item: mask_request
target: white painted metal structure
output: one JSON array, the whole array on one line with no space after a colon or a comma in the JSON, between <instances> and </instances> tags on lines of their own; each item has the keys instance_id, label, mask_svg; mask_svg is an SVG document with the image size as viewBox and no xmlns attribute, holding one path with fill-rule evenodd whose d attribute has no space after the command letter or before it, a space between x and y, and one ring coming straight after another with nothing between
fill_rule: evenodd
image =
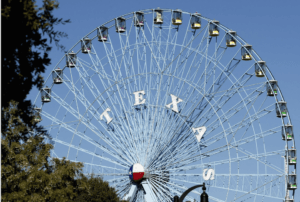
<instances>
[{"instance_id":1,"label":"white painted metal structure","mask_svg":"<svg viewBox=\"0 0 300 202\"><path fill-rule=\"evenodd\" d=\"M44 81L52 90L43 92L44 98L49 91L51 99L42 102L38 94L34 104L41 109L42 123L47 128L55 143L52 157L61 158L65 156L69 161L84 162L84 171L87 175L93 173L104 177L122 198L128 198L132 201L172 201L173 195L179 195L192 186L205 182L210 201L293 201L296 187L296 161L292 161L296 155L295 143L291 120L281 91L266 62L261 69L265 75L255 76L260 67L258 61L265 61L254 51L255 43L251 43L252 49L245 49L248 45L238 34L238 26L233 32L218 21L213 21L199 14L197 29L192 26L194 13L182 12L180 26L172 23L173 9L157 9L147 9L139 12L144 18L136 24L136 12L117 17L97 27L85 36L68 51L76 54L66 66L65 55L53 69L63 66L63 82L57 86L50 77ZM135 163L140 163L145 169L145 177L139 184L130 181L128 169ZM188 194L187 199L192 201L200 199L201 189ZM116 28L115 19L124 19L123 24ZM209 29L212 23L215 29L219 34L210 34ZM101 27L105 27L105 37L101 36ZM226 46L226 38L232 43Z\"/></svg>"}]
</instances>

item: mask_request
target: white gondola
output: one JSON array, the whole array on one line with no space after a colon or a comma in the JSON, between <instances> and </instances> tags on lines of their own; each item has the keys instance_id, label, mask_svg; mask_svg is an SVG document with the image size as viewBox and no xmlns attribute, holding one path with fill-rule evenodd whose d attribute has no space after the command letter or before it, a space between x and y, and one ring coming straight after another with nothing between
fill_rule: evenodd
<instances>
[{"instance_id":1,"label":"white gondola","mask_svg":"<svg viewBox=\"0 0 300 202\"><path fill-rule=\"evenodd\" d=\"M237 35L238 34L234 31L229 31L226 35L226 46L229 47L235 47L236 45L236 38L235 38Z\"/></svg>"},{"instance_id":2,"label":"white gondola","mask_svg":"<svg viewBox=\"0 0 300 202\"><path fill-rule=\"evenodd\" d=\"M276 112L277 117L279 118L283 117L283 118L287 116L287 103L283 101L279 101L278 104L275 104Z\"/></svg>"},{"instance_id":3,"label":"white gondola","mask_svg":"<svg viewBox=\"0 0 300 202\"><path fill-rule=\"evenodd\" d=\"M52 76L54 84L59 84L63 83L63 73L62 68L61 70L58 66L58 68L52 71Z\"/></svg>"},{"instance_id":4,"label":"white gondola","mask_svg":"<svg viewBox=\"0 0 300 202\"><path fill-rule=\"evenodd\" d=\"M50 102L51 100L51 89L46 86L46 87L42 89L41 94L41 101L45 103L46 102Z\"/></svg>"},{"instance_id":5,"label":"white gondola","mask_svg":"<svg viewBox=\"0 0 300 202\"><path fill-rule=\"evenodd\" d=\"M284 126L282 126L282 140L286 140L285 139L288 141L292 140L294 136L293 131L293 126L288 124Z\"/></svg>"},{"instance_id":6,"label":"white gondola","mask_svg":"<svg viewBox=\"0 0 300 202\"><path fill-rule=\"evenodd\" d=\"M35 116L34 120L35 122L39 122L42 121L40 113L41 113L41 108L34 108L34 118Z\"/></svg>"},{"instance_id":7,"label":"white gondola","mask_svg":"<svg viewBox=\"0 0 300 202\"><path fill-rule=\"evenodd\" d=\"M251 56L252 49L252 45L247 45L249 44L245 45L244 45L241 50L242 60L243 60L247 61L252 60L252 54Z\"/></svg>"},{"instance_id":8,"label":"white gondola","mask_svg":"<svg viewBox=\"0 0 300 202\"><path fill-rule=\"evenodd\" d=\"M87 37L85 38L81 41L81 45L82 53L90 53L92 46L92 40Z\"/></svg>"},{"instance_id":9,"label":"white gondola","mask_svg":"<svg viewBox=\"0 0 300 202\"><path fill-rule=\"evenodd\" d=\"M293 171L293 173L288 175L288 182L287 186L288 190L293 190L297 189L297 176Z\"/></svg>"},{"instance_id":10,"label":"white gondola","mask_svg":"<svg viewBox=\"0 0 300 202\"><path fill-rule=\"evenodd\" d=\"M266 84L267 95L270 96L274 96L274 95L276 96L278 92L278 82L275 80L269 80L269 83Z\"/></svg>"},{"instance_id":11,"label":"white gondola","mask_svg":"<svg viewBox=\"0 0 300 202\"><path fill-rule=\"evenodd\" d=\"M108 28L103 26L102 26L98 29L97 30L98 41L103 42L107 41L108 37Z\"/></svg>"},{"instance_id":12,"label":"white gondola","mask_svg":"<svg viewBox=\"0 0 300 202\"><path fill-rule=\"evenodd\" d=\"M119 17L115 19L115 25L117 34L118 33L124 33L126 30L126 19L122 17Z\"/></svg>"},{"instance_id":13,"label":"white gondola","mask_svg":"<svg viewBox=\"0 0 300 202\"><path fill-rule=\"evenodd\" d=\"M288 149L288 164L291 165L296 165L297 158L296 153L296 149L293 148L293 147L290 149Z\"/></svg>"},{"instance_id":14,"label":"white gondola","mask_svg":"<svg viewBox=\"0 0 300 202\"><path fill-rule=\"evenodd\" d=\"M155 14L154 20L154 24L163 24L163 10L162 10L159 8L158 8L154 10Z\"/></svg>"},{"instance_id":15,"label":"white gondola","mask_svg":"<svg viewBox=\"0 0 300 202\"><path fill-rule=\"evenodd\" d=\"M172 14L172 24L175 25L181 25L182 23L182 11L178 9L176 10L174 10Z\"/></svg>"},{"instance_id":16,"label":"white gondola","mask_svg":"<svg viewBox=\"0 0 300 202\"><path fill-rule=\"evenodd\" d=\"M219 36L219 29L218 24L219 26L219 21L214 20L210 22L209 25L209 35L213 37Z\"/></svg>"},{"instance_id":17,"label":"white gondola","mask_svg":"<svg viewBox=\"0 0 300 202\"><path fill-rule=\"evenodd\" d=\"M70 68L71 68L75 67L76 63L77 56L76 55L73 51L72 52L67 54L66 59L66 66Z\"/></svg>"},{"instance_id":18,"label":"white gondola","mask_svg":"<svg viewBox=\"0 0 300 202\"><path fill-rule=\"evenodd\" d=\"M255 63L255 73L256 77L263 77L265 76L266 68L266 62L264 61L257 61L259 62Z\"/></svg>"},{"instance_id":19,"label":"white gondola","mask_svg":"<svg viewBox=\"0 0 300 202\"><path fill-rule=\"evenodd\" d=\"M143 27L144 25L144 13L142 12L136 12L135 15L134 20L135 18L134 23L134 25L137 27Z\"/></svg>"},{"instance_id":20,"label":"white gondola","mask_svg":"<svg viewBox=\"0 0 300 202\"><path fill-rule=\"evenodd\" d=\"M192 14L191 19L191 28L194 29L200 29L201 27L201 14L196 12L197 13Z\"/></svg>"}]
</instances>

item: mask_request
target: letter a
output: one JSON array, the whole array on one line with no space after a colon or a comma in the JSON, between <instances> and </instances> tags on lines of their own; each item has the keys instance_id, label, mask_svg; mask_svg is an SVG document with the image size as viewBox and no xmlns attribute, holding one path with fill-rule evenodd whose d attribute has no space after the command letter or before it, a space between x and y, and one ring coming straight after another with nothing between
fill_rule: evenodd
<instances>
[{"instance_id":1,"label":"letter a","mask_svg":"<svg viewBox=\"0 0 300 202\"><path fill-rule=\"evenodd\" d=\"M179 98L174 95L170 94L171 96L172 102L171 103L166 105L166 107L171 108L171 105L173 105L173 106L172 110L178 113L178 108L177 104L183 101L183 100ZM178 102L177 100L178 98Z\"/></svg>"},{"instance_id":2,"label":"letter a","mask_svg":"<svg viewBox=\"0 0 300 202\"><path fill-rule=\"evenodd\" d=\"M108 113L108 111L112 111L110 110L112 109L108 108L100 115L100 120L103 120L103 115L106 119L107 121L107 125L108 124L114 119L110 117Z\"/></svg>"},{"instance_id":3,"label":"letter a","mask_svg":"<svg viewBox=\"0 0 300 202\"><path fill-rule=\"evenodd\" d=\"M145 95L145 91L138 91L133 93L135 96L135 102L134 106L137 105L144 104L146 100L147 99L143 99L143 95ZM140 94L142 95L139 95Z\"/></svg>"},{"instance_id":4,"label":"letter a","mask_svg":"<svg viewBox=\"0 0 300 202\"><path fill-rule=\"evenodd\" d=\"M193 128L192 129L194 133L197 132L199 133L196 135L196 137L199 143L200 141L201 140L203 136L206 131L206 127L204 125L203 127Z\"/></svg>"}]
</instances>

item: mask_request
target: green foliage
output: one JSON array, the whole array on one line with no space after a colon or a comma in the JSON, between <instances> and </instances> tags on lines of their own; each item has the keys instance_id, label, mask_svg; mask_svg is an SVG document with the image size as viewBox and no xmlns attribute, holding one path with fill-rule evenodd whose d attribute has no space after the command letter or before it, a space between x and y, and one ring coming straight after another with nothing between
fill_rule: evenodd
<instances>
[{"instance_id":1,"label":"green foliage","mask_svg":"<svg viewBox=\"0 0 300 202\"><path fill-rule=\"evenodd\" d=\"M8 0L3 0L1 12L2 16L2 40L6 42L3 46L2 57L1 59L2 67L2 108L9 107L9 102L13 100L19 103L19 107L23 112L21 117L25 123L31 127L36 125L31 120L33 116L29 113L32 109L31 103L29 100L25 100L30 90L35 86L41 89L43 82L43 78L39 75L44 72L46 66L50 65L50 58L47 56L52 47L47 42L47 38L50 42L54 41L58 47L64 49L63 45L59 45L59 38L67 36L66 33L55 31L54 28L56 25L68 23L70 21L56 18L52 15L53 10L58 8L58 2L51 0L43 0L43 6L39 8L36 5L34 0L20 0L16 1ZM2 118L2 127L7 127L7 120Z\"/></svg>"},{"instance_id":2,"label":"green foliage","mask_svg":"<svg viewBox=\"0 0 300 202\"><path fill-rule=\"evenodd\" d=\"M77 202L127 202L123 200L119 199L116 193L115 189L109 186L108 182L104 181L101 177L95 177L95 175L91 175L90 177L86 177L85 175L81 174L80 178L78 179L78 183L81 188L82 189L78 192L78 196L76 197L74 201Z\"/></svg>"},{"instance_id":3,"label":"green foliage","mask_svg":"<svg viewBox=\"0 0 300 202\"><path fill-rule=\"evenodd\" d=\"M32 131L28 131L27 126L23 122L19 115L21 111L15 102L11 102L10 108L5 108L3 113L8 119L8 129L2 134L1 145L1 196L3 201L68 201L75 198L79 189L76 177L81 171L83 166L82 163L76 163L64 160L54 159L49 162L50 154L50 150L54 147L50 144L46 144L44 141L45 134L36 134ZM20 135L25 133L30 133L27 137L25 143Z\"/></svg>"}]
</instances>

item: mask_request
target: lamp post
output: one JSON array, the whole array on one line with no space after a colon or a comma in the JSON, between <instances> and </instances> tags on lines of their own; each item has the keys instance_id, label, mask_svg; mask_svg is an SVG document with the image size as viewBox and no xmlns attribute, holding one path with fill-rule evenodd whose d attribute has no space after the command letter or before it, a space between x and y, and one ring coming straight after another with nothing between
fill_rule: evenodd
<instances>
[{"instance_id":1,"label":"lamp post","mask_svg":"<svg viewBox=\"0 0 300 202\"><path fill-rule=\"evenodd\" d=\"M178 196L174 196L174 202L183 202L184 198L193 190L199 187L202 187L203 192L200 197L200 202L208 202L208 194L204 191L206 190L205 183L202 184L204 185L197 185L190 188L183 193L180 198Z\"/></svg>"}]
</instances>

